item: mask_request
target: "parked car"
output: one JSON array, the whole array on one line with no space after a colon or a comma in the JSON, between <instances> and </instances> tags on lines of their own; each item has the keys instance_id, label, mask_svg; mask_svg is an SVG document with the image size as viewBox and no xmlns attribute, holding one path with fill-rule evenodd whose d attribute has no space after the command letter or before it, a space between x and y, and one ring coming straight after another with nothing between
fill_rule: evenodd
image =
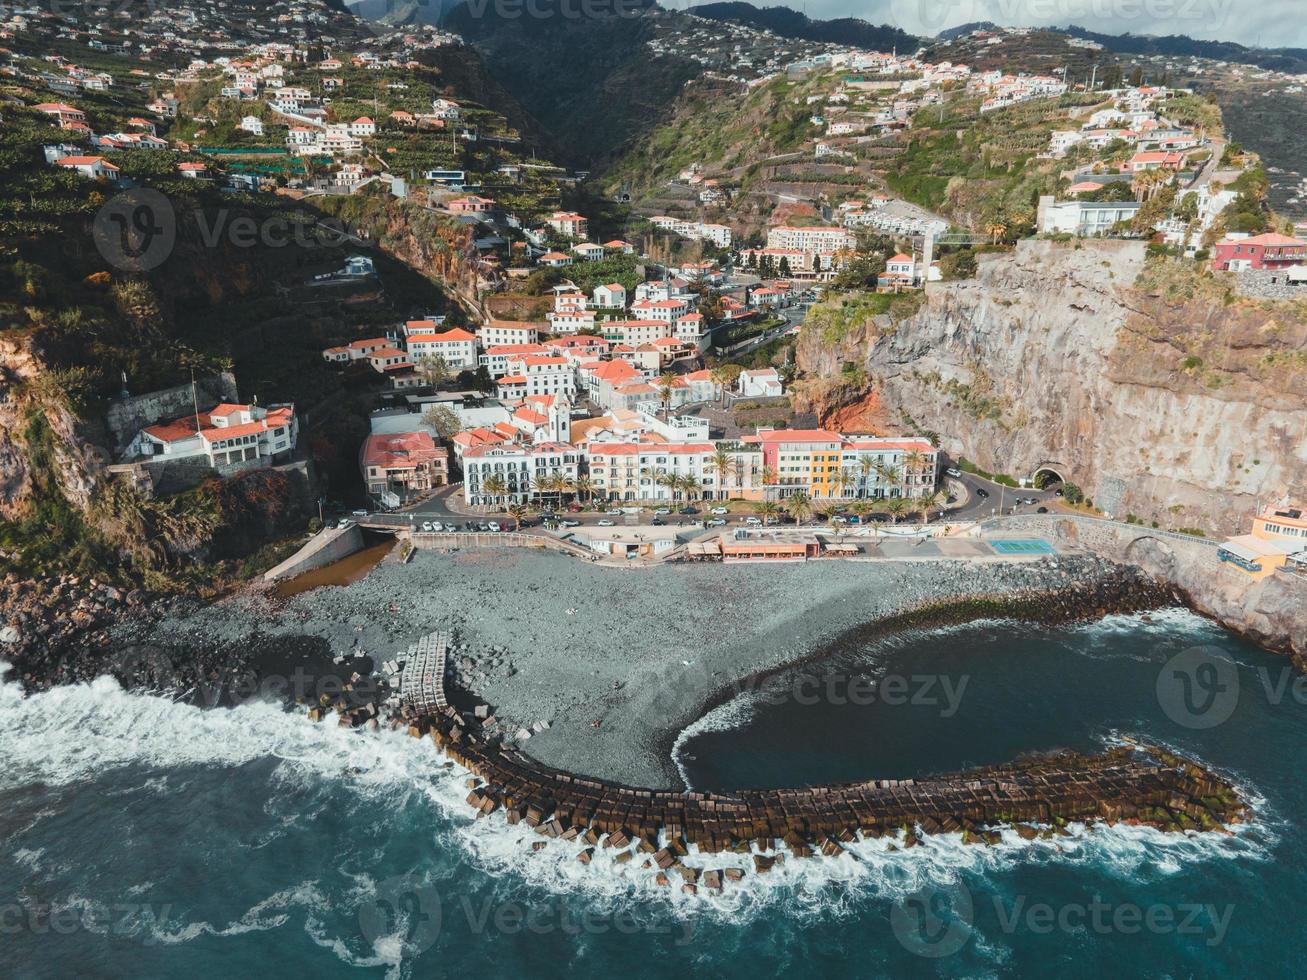
<instances>
[{"instance_id":1,"label":"parked car","mask_svg":"<svg viewBox=\"0 0 1307 980\"><path fill-rule=\"evenodd\" d=\"M749 526L761 526L763 522L761 518L754 516L745 517L744 523Z\"/></svg>"},{"instance_id":2,"label":"parked car","mask_svg":"<svg viewBox=\"0 0 1307 980\"><path fill-rule=\"evenodd\" d=\"M489 524L486 522L479 522L477 525L477 530L480 532L489 532Z\"/></svg>"},{"instance_id":3,"label":"parked car","mask_svg":"<svg viewBox=\"0 0 1307 980\"><path fill-rule=\"evenodd\" d=\"M1042 506L1038 508L1037 513L1041 514L1045 514L1049 513L1048 508Z\"/></svg>"},{"instance_id":4,"label":"parked car","mask_svg":"<svg viewBox=\"0 0 1307 980\"><path fill-rule=\"evenodd\" d=\"M839 519L846 522L851 525L859 525L863 522L859 515L851 515L847 516L840 515Z\"/></svg>"},{"instance_id":5,"label":"parked car","mask_svg":"<svg viewBox=\"0 0 1307 980\"><path fill-rule=\"evenodd\" d=\"M476 522L470 521L466 521L464 526L465 530L469 531L473 531L477 530Z\"/></svg>"},{"instance_id":6,"label":"parked car","mask_svg":"<svg viewBox=\"0 0 1307 980\"><path fill-rule=\"evenodd\" d=\"M356 509L351 512L351 515L356 518L366 518L370 515L368 511L364 509Z\"/></svg>"},{"instance_id":7,"label":"parked car","mask_svg":"<svg viewBox=\"0 0 1307 980\"><path fill-rule=\"evenodd\" d=\"M665 526L667 522L659 517L654 517L650 522L651 526Z\"/></svg>"},{"instance_id":8,"label":"parked car","mask_svg":"<svg viewBox=\"0 0 1307 980\"><path fill-rule=\"evenodd\" d=\"M559 519L559 514L552 512L542 512L540 515L541 520L546 521L555 521Z\"/></svg>"},{"instance_id":9,"label":"parked car","mask_svg":"<svg viewBox=\"0 0 1307 980\"><path fill-rule=\"evenodd\" d=\"M724 506L720 506L712 508L711 513L714 515L723 516L729 514L729 509Z\"/></svg>"},{"instance_id":10,"label":"parked car","mask_svg":"<svg viewBox=\"0 0 1307 980\"><path fill-rule=\"evenodd\" d=\"M426 521L421 524L421 529L423 532L430 533L438 529L436 527L431 521Z\"/></svg>"},{"instance_id":11,"label":"parked car","mask_svg":"<svg viewBox=\"0 0 1307 980\"><path fill-rule=\"evenodd\" d=\"M988 498L991 494L983 488L977 488L976 491L977 496L981 498Z\"/></svg>"},{"instance_id":12,"label":"parked car","mask_svg":"<svg viewBox=\"0 0 1307 980\"><path fill-rule=\"evenodd\" d=\"M711 527L719 527L726 526L728 522L724 518L717 517L706 521L706 526Z\"/></svg>"},{"instance_id":13,"label":"parked car","mask_svg":"<svg viewBox=\"0 0 1307 980\"><path fill-rule=\"evenodd\" d=\"M487 523L487 527L489 531L494 532L500 532L501 528L500 523L492 521Z\"/></svg>"},{"instance_id":14,"label":"parked car","mask_svg":"<svg viewBox=\"0 0 1307 980\"><path fill-rule=\"evenodd\" d=\"M687 506L679 510L678 513L682 515L695 515L699 513L697 509L691 506Z\"/></svg>"},{"instance_id":15,"label":"parked car","mask_svg":"<svg viewBox=\"0 0 1307 980\"><path fill-rule=\"evenodd\" d=\"M597 522L597 526L602 527L611 527L615 526L615 522L611 520L606 519L602 519Z\"/></svg>"},{"instance_id":16,"label":"parked car","mask_svg":"<svg viewBox=\"0 0 1307 980\"><path fill-rule=\"evenodd\" d=\"M342 519L337 526L339 529L343 530L351 528L355 526L355 522L348 519Z\"/></svg>"},{"instance_id":17,"label":"parked car","mask_svg":"<svg viewBox=\"0 0 1307 980\"><path fill-rule=\"evenodd\" d=\"M561 527L569 528L580 527L580 522L573 519L563 519L558 522Z\"/></svg>"},{"instance_id":18,"label":"parked car","mask_svg":"<svg viewBox=\"0 0 1307 980\"><path fill-rule=\"evenodd\" d=\"M655 510L653 514L660 516L666 516L671 514L671 509L664 507L662 507Z\"/></svg>"},{"instance_id":19,"label":"parked car","mask_svg":"<svg viewBox=\"0 0 1307 980\"><path fill-rule=\"evenodd\" d=\"M950 467L945 470L946 475L953 478L958 479L962 478L963 474L961 470L956 467Z\"/></svg>"},{"instance_id":20,"label":"parked car","mask_svg":"<svg viewBox=\"0 0 1307 980\"><path fill-rule=\"evenodd\" d=\"M1064 490L1060 487L1054 492L1057 497L1064 497Z\"/></svg>"}]
</instances>

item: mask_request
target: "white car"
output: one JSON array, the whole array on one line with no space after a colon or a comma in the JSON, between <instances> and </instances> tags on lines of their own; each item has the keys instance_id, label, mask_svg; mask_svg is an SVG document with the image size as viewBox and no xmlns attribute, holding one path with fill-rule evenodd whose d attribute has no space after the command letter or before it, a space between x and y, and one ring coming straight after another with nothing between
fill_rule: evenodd
<instances>
[{"instance_id":1,"label":"white car","mask_svg":"<svg viewBox=\"0 0 1307 980\"><path fill-rule=\"evenodd\" d=\"M499 523L494 521L490 521L492 522L488 522L488 529L492 532L501 532L501 527Z\"/></svg>"},{"instance_id":2,"label":"white car","mask_svg":"<svg viewBox=\"0 0 1307 980\"><path fill-rule=\"evenodd\" d=\"M655 510L654 514L658 516L665 516L670 515L671 512L669 508L663 507Z\"/></svg>"},{"instance_id":3,"label":"white car","mask_svg":"<svg viewBox=\"0 0 1307 980\"><path fill-rule=\"evenodd\" d=\"M429 533L434 532L436 529L435 525L431 522L428 521L421 524L421 531Z\"/></svg>"},{"instance_id":4,"label":"white car","mask_svg":"<svg viewBox=\"0 0 1307 980\"><path fill-rule=\"evenodd\" d=\"M761 526L764 522L758 517L754 516L750 516L745 519L744 523L749 526Z\"/></svg>"},{"instance_id":5,"label":"white car","mask_svg":"<svg viewBox=\"0 0 1307 980\"><path fill-rule=\"evenodd\" d=\"M712 508L711 513L714 515L722 516L729 514L729 508L722 506Z\"/></svg>"},{"instance_id":6,"label":"white car","mask_svg":"<svg viewBox=\"0 0 1307 980\"><path fill-rule=\"evenodd\" d=\"M369 516L369 512L366 510L352 510L352 516L356 518L365 518Z\"/></svg>"},{"instance_id":7,"label":"white car","mask_svg":"<svg viewBox=\"0 0 1307 980\"><path fill-rule=\"evenodd\" d=\"M615 526L615 522L605 519L597 521L596 526L603 527L611 527Z\"/></svg>"},{"instance_id":8,"label":"white car","mask_svg":"<svg viewBox=\"0 0 1307 980\"><path fill-rule=\"evenodd\" d=\"M963 475L961 470L955 467L950 467L945 470L945 472L948 476L959 480Z\"/></svg>"}]
</instances>

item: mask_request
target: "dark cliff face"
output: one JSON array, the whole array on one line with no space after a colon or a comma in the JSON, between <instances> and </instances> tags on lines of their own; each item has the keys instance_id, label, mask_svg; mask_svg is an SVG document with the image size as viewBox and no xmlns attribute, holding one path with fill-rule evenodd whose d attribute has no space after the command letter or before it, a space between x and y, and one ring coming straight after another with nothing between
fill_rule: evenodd
<instances>
[{"instance_id":1,"label":"dark cliff face","mask_svg":"<svg viewBox=\"0 0 1307 980\"><path fill-rule=\"evenodd\" d=\"M931 285L922 310L887 330L865 330L866 343L833 350L805 331L799 346L798 366L810 375L829 377L855 356L890 419L939 433L947 451L989 470L1027 479L1046 463L1083 488L1099 508L1118 517L1215 532L1246 531L1252 509L1274 496L1307 496L1307 319L1296 304L1259 304L1228 297L1223 281L1194 273L1191 267L1145 268L1142 243L1083 243L1079 246L1030 241L1011 254L983 257L976 281Z\"/></svg>"}]
</instances>

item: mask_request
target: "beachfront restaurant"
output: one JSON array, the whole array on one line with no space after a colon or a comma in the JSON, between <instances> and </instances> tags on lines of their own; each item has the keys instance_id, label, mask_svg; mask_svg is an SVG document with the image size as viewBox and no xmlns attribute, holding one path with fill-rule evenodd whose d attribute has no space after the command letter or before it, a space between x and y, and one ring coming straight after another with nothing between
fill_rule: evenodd
<instances>
[{"instance_id":1,"label":"beachfront restaurant","mask_svg":"<svg viewBox=\"0 0 1307 980\"><path fill-rule=\"evenodd\" d=\"M766 532L737 530L731 537L724 537L720 541L723 561L803 561L819 556L821 548L819 540L813 535L779 535L774 532Z\"/></svg>"},{"instance_id":2,"label":"beachfront restaurant","mask_svg":"<svg viewBox=\"0 0 1307 980\"><path fill-rule=\"evenodd\" d=\"M1217 554L1219 560L1229 564L1255 579L1261 579L1274 573L1277 569L1285 567L1292 559L1295 567L1300 567L1300 560L1307 555L1307 542L1267 539L1250 534L1229 538L1219 546Z\"/></svg>"}]
</instances>

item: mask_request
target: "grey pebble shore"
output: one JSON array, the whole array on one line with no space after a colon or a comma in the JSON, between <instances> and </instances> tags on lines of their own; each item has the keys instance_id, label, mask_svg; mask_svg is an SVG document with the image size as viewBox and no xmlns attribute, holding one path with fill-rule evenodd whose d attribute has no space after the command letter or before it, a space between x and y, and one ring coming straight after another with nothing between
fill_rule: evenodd
<instances>
[{"instance_id":1,"label":"grey pebble shore","mask_svg":"<svg viewBox=\"0 0 1307 980\"><path fill-rule=\"evenodd\" d=\"M457 647L452 658L459 684L491 704L509 732L545 720L550 725L522 745L524 750L543 763L580 774L654 788L681 787L667 750L674 735L700 716L712 697L744 677L792 663L849 630L909 609L968 595L996 595L1054 588L1106 575L1114 566L1091 556L1065 556L1026 563L947 561L810 562L805 564L665 565L634 569L605 567L549 552L491 548L446 555L420 551L408 565L385 561L358 583L320 588L280 602L252 590L211 605L168 614L148 628L128 627L123 639L174 644L237 641L252 634L321 637L335 654L366 653L381 662L437 628L455 633Z\"/></svg>"}]
</instances>

